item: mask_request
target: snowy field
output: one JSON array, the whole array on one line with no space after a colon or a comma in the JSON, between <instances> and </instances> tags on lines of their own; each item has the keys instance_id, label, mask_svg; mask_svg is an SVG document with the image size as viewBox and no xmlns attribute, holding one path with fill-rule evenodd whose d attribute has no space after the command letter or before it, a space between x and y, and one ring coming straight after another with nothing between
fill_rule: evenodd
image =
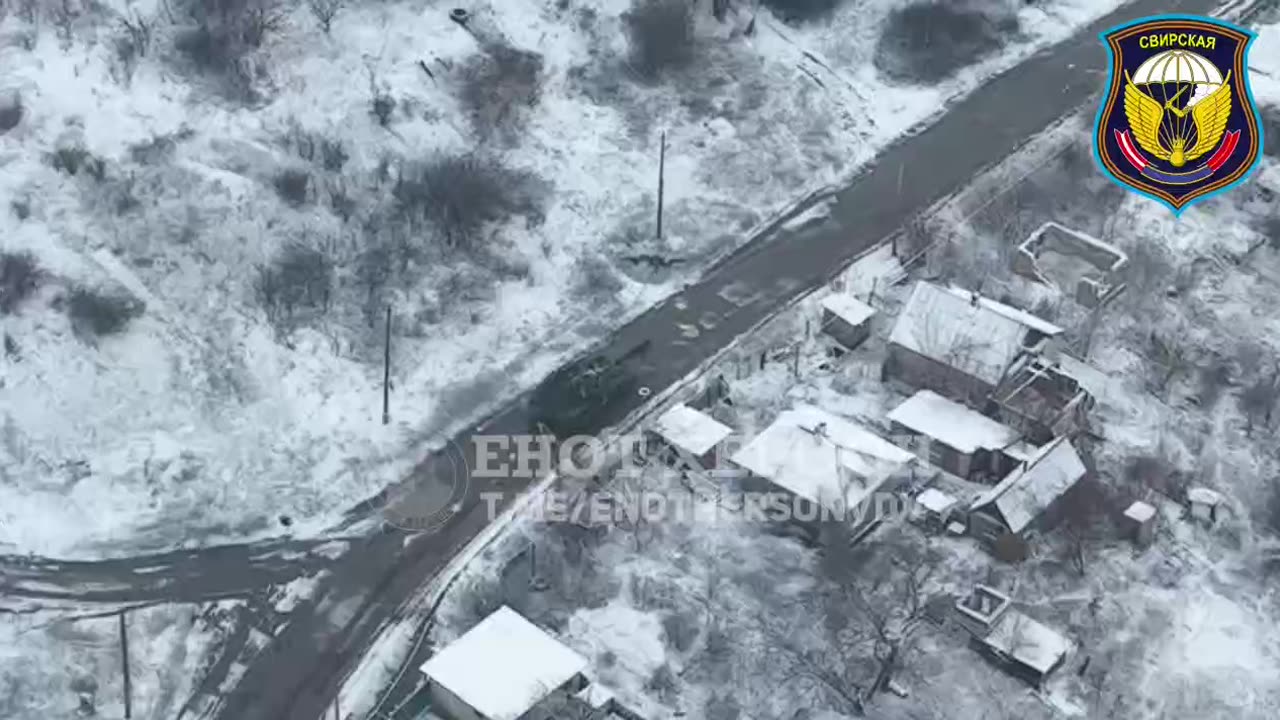
<instances>
[{"instance_id":1,"label":"snowy field","mask_svg":"<svg viewBox=\"0 0 1280 720\"><path fill-rule=\"evenodd\" d=\"M41 611L11 616L0 626L0 716L17 719L31 718L124 717L125 698L118 615L79 616L66 612ZM205 606L161 605L127 612L132 718L178 718L204 668L209 650L222 638L233 615L235 603L228 601Z\"/></svg>"},{"instance_id":2,"label":"snowy field","mask_svg":"<svg viewBox=\"0 0 1280 720\"><path fill-rule=\"evenodd\" d=\"M980 659L960 636L926 624L915 631L895 680L909 696L881 693L868 700L867 716L882 718L1183 717L1264 720L1280 713L1280 638L1274 631L1280 612L1274 579L1280 565L1280 461L1274 440L1280 421L1280 327L1273 310L1280 301L1280 230L1276 213L1280 166L1273 149L1254 180L1227 194L1194 206L1177 219L1161 204L1125 192L1100 176L1089 155L1090 112L1063 122L931 216L922 229L945 241L905 283L885 288L899 272L892 257L873 255L857 265L842 290L868 298L882 314L868 343L836 360L806 328L816 327L823 289L751 336L716 369L729 381L733 406L716 405L716 418L749 435L796 403L814 403L885 430L884 414L905 397L879 381L884 342L913 281L925 277L972 285L1060 322L1095 372L1095 458L1103 496L1113 511L1140 497L1158 506L1159 528L1154 545L1140 553L1101 512L1077 545L1063 530L1038 540L1032 558L1016 566L998 562L967 538L933 537L906 523L877 530L854 551L816 551L730 516L718 523L669 522L587 529L571 523L531 524L513 533L461 580L445 607L444 641L504 602L513 605L592 659L596 675L652 717L793 718L798 707L854 715L853 688L868 686L878 670L868 624L874 614L888 615L887 628L897 629L908 576L933 567L919 594L942 601L983 581L1013 594L1022 611L1069 637L1076 647L1043 691L1035 691ZM1029 231L1050 218L1091 233L1126 250L1132 261L1128 288L1092 322L1067 298L1010 272L1009 254ZM1280 112L1280 24L1264 27L1253 58L1255 91L1273 127ZM1212 527L1190 521L1181 505L1188 486L1215 488L1227 498L1227 513ZM653 470L638 480L614 481L613 489L689 493L669 471ZM519 554L532 541L542 590L529 591L527 558ZM761 370L755 360L763 349L776 359Z\"/></svg>"},{"instance_id":3,"label":"snowy field","mask_svg":"<svg viewBox=\"0 0 1280 720\"><path fill-rule=\"evenodd\" d=\"M1002 0L947 4L941 16L903 14L898 0L848 0L827 16L784 23L765 9L754 17L741 4L721 23L699 2L688 34L624 18L628 4L614 0L514 1L471 5L470 32L448 18L449 3L347 1L325 32L306 2L283 2L254 22L201 17L194 0L69 3L6 2L0 20L0 245L7 262L0 385L0 552L89 557L282 534L322 533L340 513L402 473L435 443L536 381L565 358L677 288L807 190L846 178L886 143L1001 69L1111 8L1110 0L1025 3ZM380 424L382 312L394 307L392 423ZM665 239L651 240L659 135L667 132ZM942 56L921 58L910 50L928 32ZM630 27L649 28L646 41L628 42Z\"/></svg>"}]
</instances>

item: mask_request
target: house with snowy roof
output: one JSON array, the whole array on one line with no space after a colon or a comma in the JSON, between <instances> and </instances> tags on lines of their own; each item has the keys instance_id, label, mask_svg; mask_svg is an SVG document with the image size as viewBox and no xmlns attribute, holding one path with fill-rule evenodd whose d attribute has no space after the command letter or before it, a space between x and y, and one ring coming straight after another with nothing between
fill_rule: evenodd
<instances>
[{"instance_id":1,"label":"house with snowy roof","mask_svg":"<svg viewBox=\"0 0 1280 720\"><path fill-rule=\"evenodd\" d=\"M1027 539L1035 532L1050 529L1057 519L1059 500L1089 473L1084 461L1068 438L1060 437L1042 447L1028 460L1016 468L996 485L976 498L969 508L969 525L971 534L992 545L1002 542L1013 542L1024 546Z\"/></svg>"},{"instance_id":2,"label":"house with snowy roof","mask_svg":"<svg viewBox=\"0 0 1280 720\"><path fill-rule=\"evenodd\" d=\"M618 707L612 693L588 680L586 659L507 606L503 606L427 660L421 667L428 703L427 718L443 720L517 720L572 717L587 720L602 720L615 717Z\"/></svg>"},{"instance_id":3,"label":"house with snowy roof","mask_svg":"<svg viewBox=\"0 0 1280 720\"><path fill-rule=\"evenodd\" d=\"M884 379L894 379L915 388L927 389L976 407L982 407L1016 361L1025 354L1055 355L1063 329L1030 313L961 288L918 282L896 321L890 336L883 371Z\"/></svg>"},{"instance_id":4,"label":"house with snowy roof","mask_svg":"<svg viewBox=\"0 0 1280 720\"><path fill-rule=\"evenodd\" d=\"M862 537L886 517L893 492L912 478L916 456L885 439L862 425L812 405L799 405L780 414L776 420L730 457L730 462L749 473L744 484L749 489L780 494L786 500L783 518L801 529L814 540L823 522L842 521L854 526L853 538Z\"/></svg>"},{"instance_id":5,"label":"house with snowy roof","mask_svg":"<svg viewBox=\"0 0 1280 720\"><path fill-rule=\"evenodd\" d=\"M983 480L990 477L992 483L1032 456L1035 449L1027 444L1017 431L967 407L926 389L918 392L890 412L887 417L892 425L892 438L931 464L961 478Z\"/></svg>"}]
</instances>

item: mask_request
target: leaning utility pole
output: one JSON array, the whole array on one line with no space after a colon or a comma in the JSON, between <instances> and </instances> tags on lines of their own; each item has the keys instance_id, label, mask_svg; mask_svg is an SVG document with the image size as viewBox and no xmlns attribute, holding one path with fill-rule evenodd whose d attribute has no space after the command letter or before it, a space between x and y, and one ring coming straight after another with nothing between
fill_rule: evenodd
<instances>
[{"instance_id":1,"label":"leaning utility pole","mask_svg":"<svg viewBox=\"0 0 1280 720\"><path fill-rule=\"evenodd\" d=\"M662 240L663 199L664 191L665 149L665 130L661 135L660 154L657 209L657 238Z\"/></svg>"},{"instance_id":2,"label":"leaning utility pole","mask_svg":"<svg viewBox=\"0 0 1280 720\"><path fill-rule=\"evenodd\" d=\"M384 370L382 423L385 425L389 423L389 390L390 368L391 316L392 310L389 305L386 310L385 332L384 345Z\"/></svg>"}]
</instances>

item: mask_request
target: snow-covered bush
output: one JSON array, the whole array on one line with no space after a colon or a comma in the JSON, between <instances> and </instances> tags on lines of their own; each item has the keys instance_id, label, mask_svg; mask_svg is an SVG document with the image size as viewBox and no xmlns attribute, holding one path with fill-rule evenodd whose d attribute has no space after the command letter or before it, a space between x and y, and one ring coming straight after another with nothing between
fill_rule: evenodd
<instances>
[{"instance_id":1,"label":"snow-covered bush","mask_svg":"<svg viewBox=\"0 0 1280 720\"><path fill-rule=\"evenodd\" d=\"M293 320L299 311L323 312L328 309L333 290L334 268L331 259L321 251L298 244L290 244L271 264L258 267L254 287L257 300L274 322Z\"/></svg>"},{"instance_id":2,"label":"snow-covered bush","mask_svg":"<svg viewBox=\"0 0 1280 720\"><path fill-rule=\"evenodd\" d=\"M11 97L0 99L0 133L5 133L14 128L21 122L25 111L21 96L15 93Z\"/></svg>"},{"instance_id":3,"label":"snow-covered bush","mask_svg":"<svg viewBox=\"0 0 1280 720\"><path fill-rule=\"evenodd\" d=\"M0 316L14 312L22 302L37 290L44 274L30 253L0 253Z\"/></svg>"},{"instance_id":4,"label":"snow-covered bush","mask_svg":"<svg viewBox=\"0 0 1280 720\"><path fill-rule=\"evenodd\" d=\"M876 67L888 77L909 83L930 84L940 82L962 69L999 50L1007 38L1017 30L1017 19L1005 3L962 3L928 0L894 10L889 16L879 40L875 57Z\"/></svg>"},{"instance_id":5,"label":"snow-covered bush","mask_svg":"<svg viewBox=\"0 0 1280 720\"><path fill-rule=\"evenodd\" d=\"M646 78L654 78L666 71L680 69L688 65L694 57L695 43L692 5L684 0L638 0L624 17L628 33L631 51L631 63L635 70Z\"/></svg>"},{"instance_id":6,"label":"snow-covered bush","mask_svg":"<svg viewBox=\"0 0 1280 720\"><path fill-rule=\"evenodd\" d=\"M275 176L273 183L278 195L289 204L296 207L303 205L308 201L311 177L305 170L290 168L282 171Z\"/></svg>"},{"instance_id":7,"label":"snow-covered bush","mask_svg":"<svg viewBox=\"0 0 1280 720\"><path fill-rule=\"evenodd\" d=\"M135 299L121 295L100 293L86 288L76 288L70 294L67 305L67 311L72 323L73 331L82 339L89 339L117 334L125 329L131 320L142 313L144 309L143 305Z\"/></svg>"},{"instance_id":8,"label":"snow-covered bush","mask_svg":"<svg viewBox=\"0 0 1280 720\"><path fill-rule=\"evenodd\" d=\"M827 15L840 4L840 0L762 0L762 4L772 10L777 16L786 21L793 22L800 22L817 19Z\"/></svg>"}]
</instances>

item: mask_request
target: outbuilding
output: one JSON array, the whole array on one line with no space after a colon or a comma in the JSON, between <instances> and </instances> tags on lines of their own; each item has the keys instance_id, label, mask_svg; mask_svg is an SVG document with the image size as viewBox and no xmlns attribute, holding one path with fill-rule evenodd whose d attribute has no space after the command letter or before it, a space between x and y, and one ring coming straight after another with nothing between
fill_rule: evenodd
<instances>
[{"instance_id":1,"label":"outbuilding","mask_svg":"<svg viewBox=\"0 0 1280 720\"><path fill-rule=\"evenodd\" d=\"M822 331L847 349L854 349L863 343L870 335L872 319L876 313L875 309L850 294L842 293L833 293L822 299Z\"/></svg>"},{"instance_id":2,"label":"outbuilding","mask_svg":"<svg viewBox=\"0 0 1280 720\"><path fill-rule=\"evenodd\" d=\"M732 429L708 415L685 404L677 404L660 416L650 431L651 440L655 441L656 449L668 461L695 464L699 470L712 469L716 463L717 448L732 435Z\"/></svg>"},{"instance_id":3,"label":"outbuilding","mask_svg":"<svg viewBox=\"0 0 1280 720\"><path fill-rule=\"evenodd\" d=\"M1188 490L1187 497L1192 518L1212 524L1218 520L1225 500L1222 495L1216 491L1205 487L1195 487Z\"/></svg>"},{"instance_id":4,"label":"outbuilding","mask_svg":"<svg viewBox=\"0 0 1280 720\"><path fill-rule=\"evenodd\" d=\"M1124 511L1124 517L1128 527L1128 534L1139 547L1148 547L1154 539L1156 524L1157 512L1155 507L1143 501L1135 501Z\"/></svg>"}]
</instances>

